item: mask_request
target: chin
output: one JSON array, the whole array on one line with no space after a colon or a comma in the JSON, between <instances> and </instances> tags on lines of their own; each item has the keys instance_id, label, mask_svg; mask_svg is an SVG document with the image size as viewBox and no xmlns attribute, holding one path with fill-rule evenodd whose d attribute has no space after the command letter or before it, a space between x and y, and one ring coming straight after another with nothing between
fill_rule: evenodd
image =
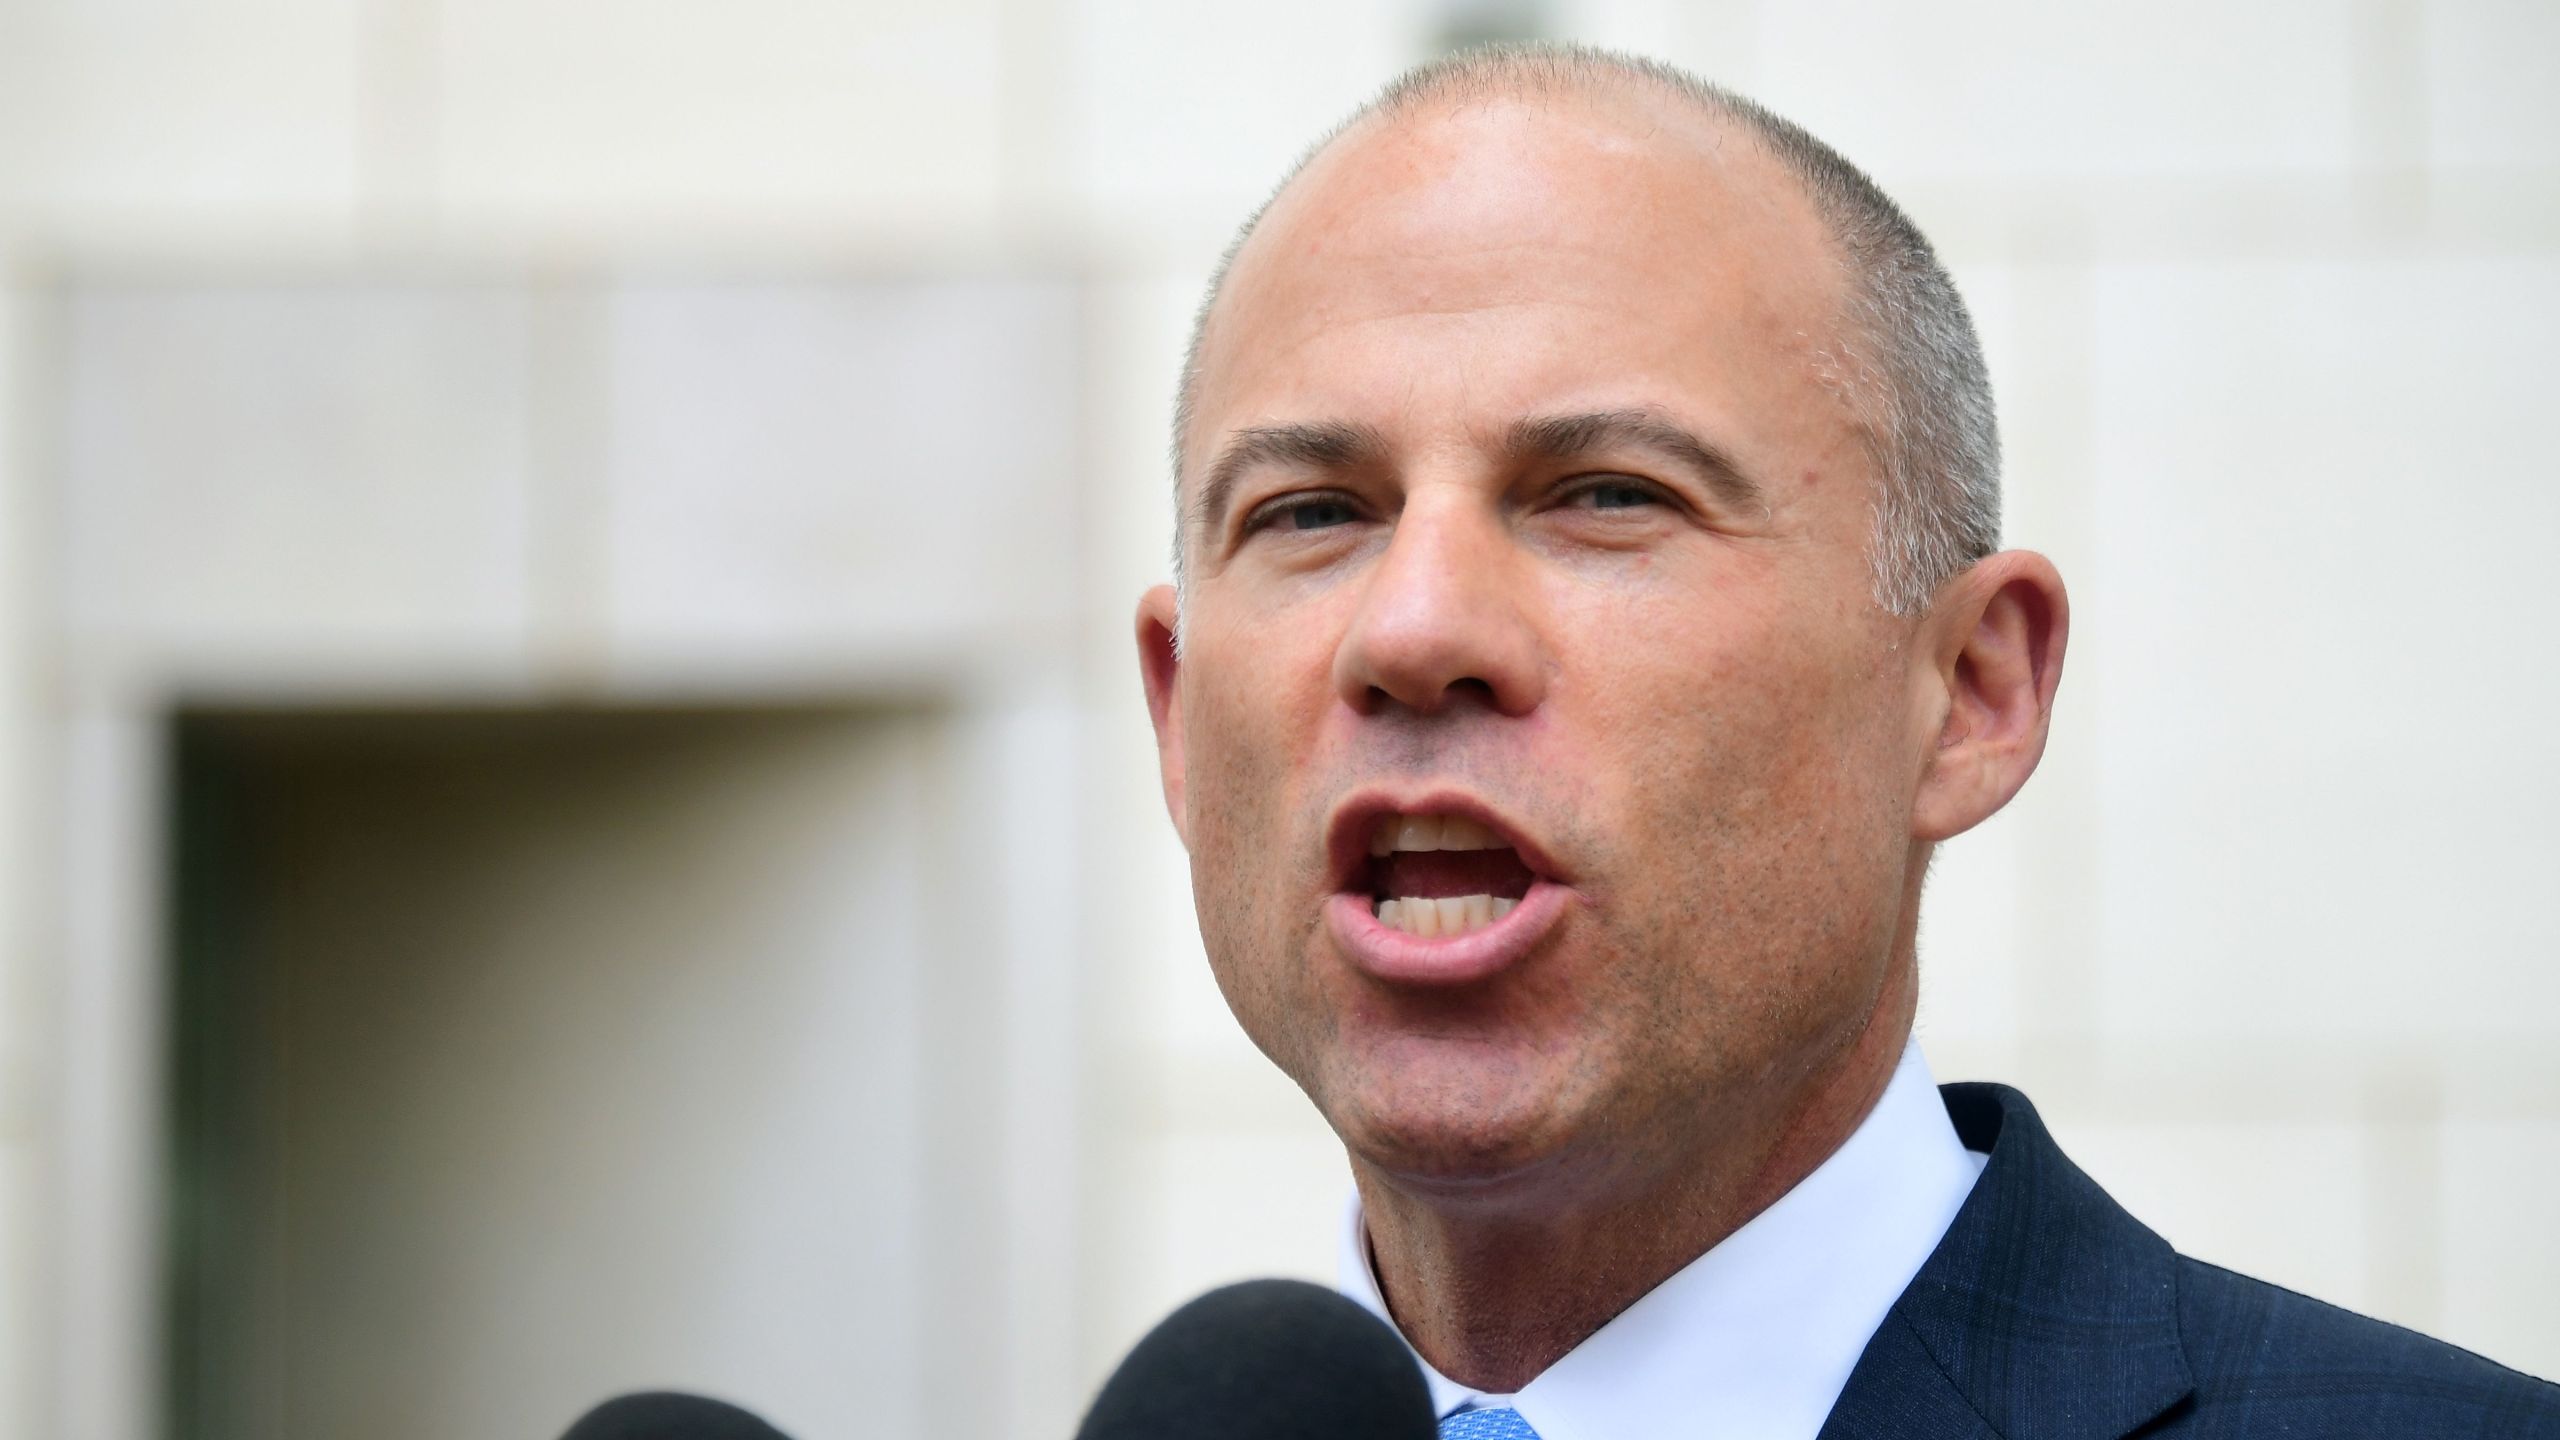
<instances>
[{"instance_id":1,"label":"chin","mask_svg":"<svg viewBox=\"0 0 2560 1440\"><path fill-rule=\"evenodd\" d=\"M1575 1125L1562 1098L1549 1087L1524 1084L1521 1074L1468 1074L1469 1066L1416 1073L1421 1067L1376 1069L1318 1099L1318 1105L1357 1165L1412 1188L1475 1194L1503 1190L1555 1165L1582 1128Z\"/></svg>"}]
</instances>

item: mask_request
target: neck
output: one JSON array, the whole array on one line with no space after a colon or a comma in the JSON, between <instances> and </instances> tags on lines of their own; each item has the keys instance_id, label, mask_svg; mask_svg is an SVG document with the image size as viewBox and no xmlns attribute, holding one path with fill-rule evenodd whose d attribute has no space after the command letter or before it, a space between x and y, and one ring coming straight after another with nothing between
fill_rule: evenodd
<instances>
[{"instance_id":1,"label":"neck","mask_svg":"<svg viewBox=\"0 0 2560 1440\"><path fill-rule=\"evenodd\" d=\"M1885 1090L1911 1031L1913 986L1894 984L1858 1035L1812 1078L1698 1151L1691 1162L1639 1181L1564 1181L1494 1204L1457 1205L1354 1163L1372 1262L1392 1314L1414 1348L1442 1375L1488 1393L1514 1393L1633 1303L1773 1204L1846 1142Z\"/></svg>"}]
</instances>

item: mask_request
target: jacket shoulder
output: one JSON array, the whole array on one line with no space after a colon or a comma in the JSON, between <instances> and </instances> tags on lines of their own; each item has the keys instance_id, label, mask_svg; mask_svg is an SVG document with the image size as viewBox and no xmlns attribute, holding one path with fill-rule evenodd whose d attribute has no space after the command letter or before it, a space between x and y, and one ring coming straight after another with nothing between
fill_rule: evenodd
<instances>
[{"instance_id":1,"label":"jacket shoulder","mask_svg":"<svg viewBox=\"0 0 2560 1440\"><path fill-rule=\"evenodd\" d=\"M2405 1440L2560 1440L2560 1389L2436 1340L2178 1254L2067 1159L2024 1096L2006 1086L1942 1086L1947 1113L1965 1147L1989 1156L1974 1191L1896 1308L1927 1363L1875 1366L1867 1392L1943 1384L1989 1432L2014 1440L2245 1440L2287 1435ZM1912 1430L1870 1425L1835 1433L1911 1435ZM1938 1433L1979 1434L1957 1423Z\"/></svg>"},{"instance_id":2,"label":"jacket shoulder","mask_svg":"<svg viewBox=\"0 0 2560 1440\"><path fill-rule=\"evenodd\" d=\"M2196 1389L2177 1425L2163 1426L2163 1433L2194 1436L2306 1433L2323 1435L2512 1437L2516 1440L2560 1440L2560 1388L2441 1341L2183 1255L2176 1260L2180 1335Z\"/></svg>"}]
</instances>

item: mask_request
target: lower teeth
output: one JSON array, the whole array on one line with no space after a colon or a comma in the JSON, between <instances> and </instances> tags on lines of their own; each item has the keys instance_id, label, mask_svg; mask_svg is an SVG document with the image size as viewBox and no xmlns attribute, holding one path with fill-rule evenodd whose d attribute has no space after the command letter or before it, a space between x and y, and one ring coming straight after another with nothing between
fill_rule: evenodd
<instances>
[{"instance_id":1,"label":"lower teeth","mask_svg":"<svg viewBox=\"0 0 2560 1440\"><path fill-rule=\"evenodd\" d=\"M1508 914L1518 902L1510 898L1480 894L1437 898L1409 897L1380 900L1375 910L1378 918L1384 925L1424 938L1460 935L1490 924Z\"/></svg>"}]
</instances>

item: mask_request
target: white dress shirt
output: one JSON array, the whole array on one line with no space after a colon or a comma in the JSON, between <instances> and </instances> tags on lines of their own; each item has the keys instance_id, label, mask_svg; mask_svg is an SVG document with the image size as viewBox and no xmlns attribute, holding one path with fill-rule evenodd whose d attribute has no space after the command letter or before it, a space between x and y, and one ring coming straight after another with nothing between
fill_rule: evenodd
<instances>
[{"instance_id":1,"label":"white dress shirt","mask_svg":"<svg viewBox=\"0 0 2560 1440\"><path fill-rule=\"evenodd\" d=\"M1737 1440L1814 1440L1865 1346L1954 1219L1987 1158L1963 1149L1915 1043L1908 1047L1877 1105L1841 1147L1778 1201L1619 1314L1512 1396L1475 1391L1423 1365L1440 1416L1468 1407L1514 1407L1544 1440L1652 1440L1663 1435L1733 1437ZM1355 1195L1341 1253L1339 1289L1392 1324L1373 1273Z\"/></svg>"}]
</instances>

